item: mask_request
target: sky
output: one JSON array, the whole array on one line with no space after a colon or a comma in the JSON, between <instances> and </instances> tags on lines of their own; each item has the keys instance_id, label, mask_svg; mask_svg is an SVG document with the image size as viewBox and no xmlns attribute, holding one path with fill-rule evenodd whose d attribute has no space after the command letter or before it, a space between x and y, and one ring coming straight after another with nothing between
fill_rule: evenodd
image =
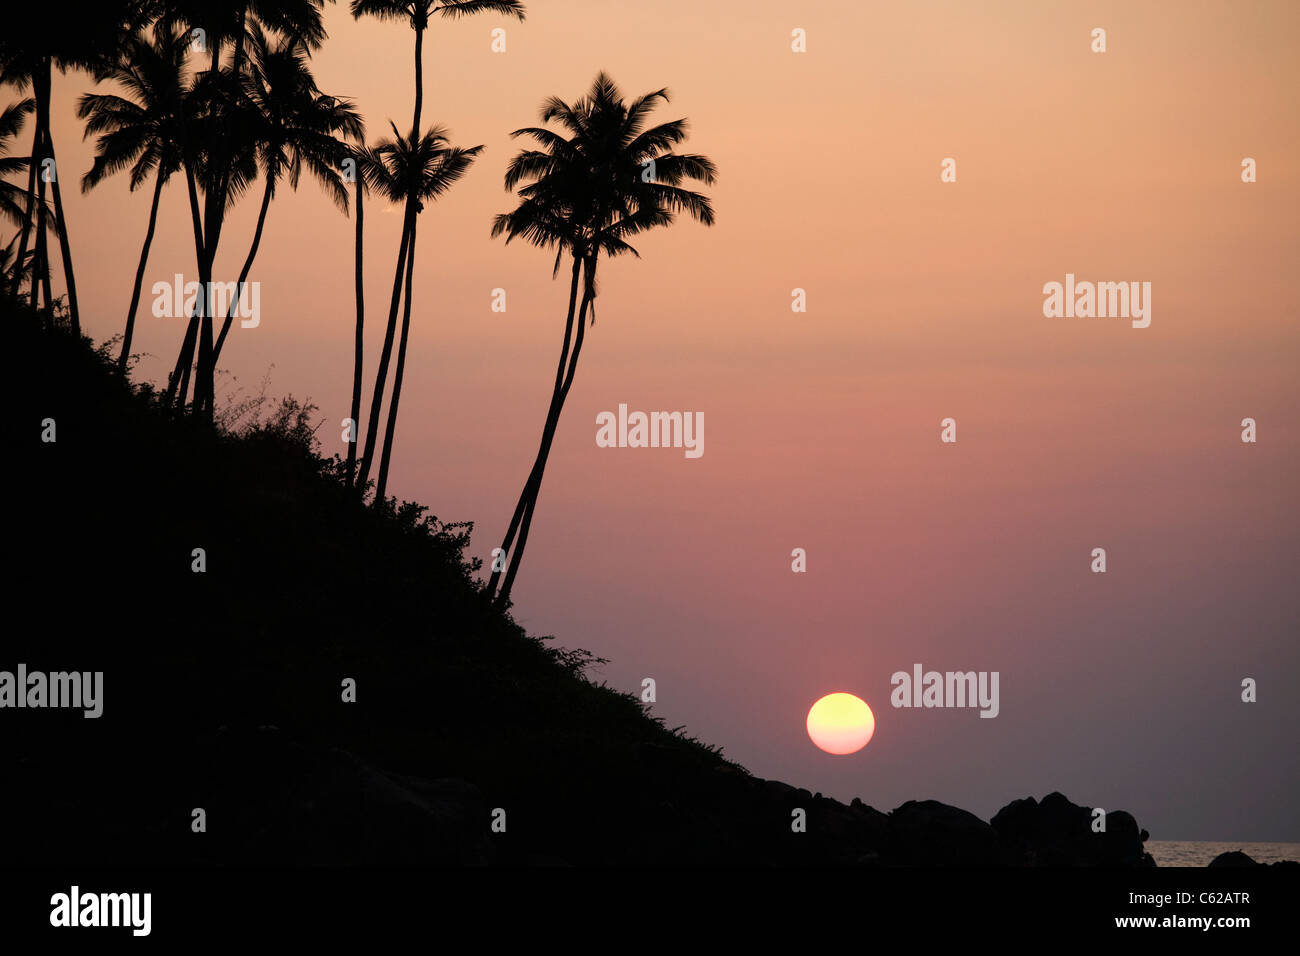
<instances>
[{"instance_id":1,"label":"sky","mask_svg":"<svg viewBox=\"0 0 1300 956\"><path fill-rule=\"evenodd\" d=\"M490 15L433 24L425 39L425 122L447 126L453 144L485 147L466 177L421 216L410 349L389 490L449 520L474 520L473 552L490 562L536 452L562 338L568 283L551 278L553 254L489 237L491 217L512 207L501 176L545 97L579 98L603 68L629 97L667 86L657 120L690 119L689 149L718 164L713 228L683 220L636 243L641 256L603 263L597 311L553 449L514 598L520 624L610 660L592 676L633 694L655 679L655 712L760 775L888 810L910 799L939 799L988 818L1010 800L1060 790L1078 804L1131 811L1156 840L1300 841L1298 740L1300 397L1296 386L1300 184L1300 6L1287 2L856 2L531 0L525 23ZM323 451L342 452L353 361L353 224L308 180L273 203L252 279L261 283L261 325L231 330L217 395L292 395L319 405ZM84 328L98 342L122 333L153 184L132 194L119 176L88 194L64 190ZM373 139L411 123L414 33L404 24L353 20L343 3L326 9L328 40L312 61L321 89L355 101ZM150 315L150 286L196 270L181 180L166 188L136 334L137 378L165 381L185 323ZM891 707L891 674L924 670L999 672L1000 712ZM596 415L627 408L704 413L704 451L597 447ZM1045 283L1085 280L1150 283L1151 322L1044 316ZM400 213L373 200L366 208L367 405L400 231ZM875 711L875 737L856 755L830 756L810 743L804 720L813 701L836 690L858 694ZM54 135L61 170L80 178L94 156L74 111L92 79L77 72L54 80ZM258 193L227 221L216 274L234 280L253 233ZM955 419L957 442L941 442L942 419ZM1256 160L1257 182L1242 182L1244 157ZM506 52L492 52L492 29L505 28ZM1106 549L1106 573L1092 572L1094 548ZM1240 440L1245 417L1256 420L1256 442ZM956 182L940 181L945 158L956 160ZM805 549L807 572L792 571L793 549ZM1106 52L1092 52L1094 28L1106 30ZM506 290L506 311L492 312L493 289ZM793 30L806 31L806 53L792 50Z\"/></svg>"}]
</instances>

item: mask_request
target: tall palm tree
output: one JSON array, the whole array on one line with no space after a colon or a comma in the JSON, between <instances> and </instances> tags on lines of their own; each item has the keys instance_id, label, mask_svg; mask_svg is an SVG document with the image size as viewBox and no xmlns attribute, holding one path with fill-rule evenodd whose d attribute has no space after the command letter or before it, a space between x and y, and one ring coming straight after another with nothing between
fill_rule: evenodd
<instances>
[{"instance_id":1,"label":"tall palm tree","mask_svg":"<svg viewBox=\"0 0 1300 956\"><path fill-rule=\"evenodd\" d=\"M301 39L293 36L275 39L255 23L251 30L250 70L245 82L247 99L258 116L258 152L265 185L255 232L237 284L241 292L260 246L269 207L279 183L287 171L290 185L296 191L304 166L313 174L344 213L348 208L348 195L339 169L350 151L344 140L357 141L364 136L364 123L348 101L321 93L309 68L307 48ZM233 300L215 345L212 362L214 367L233 322L235 304Z\"/></svg>"},{"instance_id":2,"label":"tall palm tree","mask_svg":"<svg viewBox=\"0 0 1300 956\"><path fill-rule=\"evenodd\" d=\"M181 140L182 161L189 204L199 282L203 290L210 289L217 246L226 213L245 193L256 179L259 138L263 122L248 98L227 96L231 69L224 66L219 72L205 71L197 74L185 96ZM212 331L211 302L196 301L175 367L168 383L167 403L184 408L192 371L196 372L193 411L197 416L206 406L211 380ZM225 197L219 206L214 206L214 195Z\"/></svg>"},{"instance_id":3,"label":"tall palm tree","mask_svg":"<svg viewBox=\"0 0 1300 956\"><path fill-rule=\"evenodd\" d=\"M415 100L412 136L420 129L423 94L422 48L424 32L433 16L439 16L445 19L455 19L485 12L495 12L513 16L522 21L525 17L525 6L518 0L352 0L351 11L354 18L369 16L384 20L406 20L415 32Z\"/></svg>"},{"instance_id":4,"label":"tall palm tree","mask_svg":"<svg viewBox=\"0 0 1300 956\"><path fill-rule=\"evenodd\" d=\"M299 37L312 50L326 38L321 15L324 0L162 0L164 22L205 28L210 46L210 66L196 84L210 104L205 117L210 129L202 148L206 170L203 210L200 230L199 281L208 289L226 214L240 188L238 168L246 159L237 126L248 113L242 86L246 70L246 39L254 22L278 32ZM216 353L213 318L206 309L202 318L193 317L183 342L169 394L174 391L177 378L186 387L196 348L198 352L195 380L194 414L212 415ZM221 51L225 40L233 40L233 53L228 66L221 67ZM179 403L183 404L185 392L182 387Z\"/></svg>"},{"instance_id":5,"label":"tall palm tree","mask_svg":"<svg viewBox=\"0 0 1300 956\"><path fill-rule=\"evenodd\" d=\"M386 376L393 343L400 280L405 270L405 292L401 335L375 497L376 506L383 505L399 406L409 333L418 216L426 202L438 198L463 176L483 147L458 148L448 145L447 129L432 127L419 136L402 137L392 123L393 137L373 147L373 161L366 164L367 185L391 202L404 203L404 221L388 324L373 396L359 483L364 490L372 465Z\"/></svg>"},{"instance_id":6,"label":"tall palm tree","mask_svg":"<svg viewBox=\"0 0 1300 956\"><path fill-rule=\"evenodd\" d=\"M563 406L572 385L583 344L588 311L593 317L599 256L639 255L627 240L654 227L670 225L681 211L707 226L715 222L710 199L681 185L690 180L712 185L717 174L713 163L705 156L670 152L687 137L687 122L681 119L646 128L647 117L656 104L668 101L667 90L656 90L627 104L611 79L603 72L597 76L588 95L571 105L555 96L548 99L540 110L543 124L558 122L560 133L543 126L518 129L511 135L531 137L539 148L523 150L512 160L505 177L506 189L518 187L519 206L495 218L492 233L505 236L507 244L516 237L543 248L556 248L555 273L567 253L573 260L565 338L539 450L512 517L501 550L509 562L504 572L494 565L486 593L501 606L506 606L521 563L544 470Z\"/></svg>"},{"instance_id":7,"label":"tall palm tree","mask_svg":"<svg viewBox=\"0 0 1300 956\"><path fill-rule=\"evenodd\" d=\"M169 34L160 28L152 33L142 30L132 35L123 50L120 61L102 72L101 79L118 83L130 97L108 94L84 94L79 101L78 115L86 121L85 137L99 133L94 164L82 180L82 192L91 190L111 174L130 167L130 191L142 186L152 171L155 181L148 224L134 281L118 368L126 372L144 275L155 231L162 189L181 165L181 145L188 38L183 34Z\"/></svg>"}]
</instances>

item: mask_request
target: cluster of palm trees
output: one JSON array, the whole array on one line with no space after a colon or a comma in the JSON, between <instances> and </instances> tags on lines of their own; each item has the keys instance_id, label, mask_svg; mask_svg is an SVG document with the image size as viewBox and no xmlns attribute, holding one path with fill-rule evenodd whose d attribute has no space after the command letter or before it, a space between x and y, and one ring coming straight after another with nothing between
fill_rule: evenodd
<instances>
[{"instance_id":1,"label":"cluster of palm trees","mask_svg":"<svg viewBox=\"0 0 1300 956\"><path fill-rule=\"evenodd\" d=\"M489 12L524 19L519 0L351 0L352 15L405 22L414 30L415 106L409 134L390 122L392 136L367 146L364 124L350 101L321 92L310 71L310 56L326 38L321 16L324 0L100 0L92 23L57 32L45 22L18 25L28 34L0 39L0 81L33 93L0 113L0 215L19 229L0 253L0 291L25 296L52 321L49 235L60 245L70 327L80 333L73 267L49 124L50 71L77 67L117 86L119 93L86 93L77 104L87 136L97 136L94 164L81 180L85 191L126 170L131 191L153 182L149 217L126 318L118 366L125 374L163 188L180 177L187 192L200 289L208 290L228 211L261 180L261 205L237 286L242 289L254 265L273 198L285 181L295 190L305 168L344 213L355 199L356 323L346 482L361 497L373 492L376 506L388 506L387 487L410 332L419 214L463 176L483 148L453 146L443 126L422 127L424 34L431 22ZM542 125L513 132L532 141L507 167L505 187L517 191L518 206L494 219L491 234L556 251L553 274L572 260L564 338L540 445L498 553L486 591L489 599L506 606L520 567L551 446L595 309L599 260L636 252L629 240L684 213L707 225L715 218L709 199L685 184L714 182L715 168L706 157L672 152L687 137L684 119L651 126L648 115L669 96L661 89L627 102L608 75L600 73L587 94L572 104L552 96L541 106ZM363 436L360 429L364 364L364 199L371 192L404 210L386 326ZM234 317L234 300L222 318L203 297L195 302L163 400L171 408L211 421L215 402L214 373ZM36 119L30 154L13 156L9 145L30 115ZM390 365L393 377L382 443L378 440ZM27 174L27 189L9 181Z\"/></svg>"}]
</instances>

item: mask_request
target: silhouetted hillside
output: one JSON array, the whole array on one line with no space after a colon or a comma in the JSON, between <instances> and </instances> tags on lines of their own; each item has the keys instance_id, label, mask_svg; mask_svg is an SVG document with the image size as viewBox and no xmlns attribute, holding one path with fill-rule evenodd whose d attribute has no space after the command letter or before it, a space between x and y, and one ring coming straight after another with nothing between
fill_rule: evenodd
<instances>
[{"instance_id":1,"label":"silhouetted hillside","mask_svg":"<svg viewBox=\"0 0 1300 956\"><path fill-rule=\"evenodd\" d=\"M162 411L149 391L128 386L107 360L65 333L42 331L29 315L4 314L18 370L12 402L20 446L8 465L19 492L10 498L6 538L14 600L0 670L104 671L103 716L86 720L79 711L5 710L0 758L8 860L33 862L796 863L1022 863L1044 858L1041 846L1058 838L1035 821L1010 834L942 803L908 803L891 815L752 777L714 749L666 730L633 697L590 682L581 670L591 657L532 637L485 603L464 552L466 528L425 519L415 505L385 514L358 504L312 447L310 416L287 404L236 434L219 433ZM1140 863L1143 855L1136 822L1117 811L1107 834L1061 862ZM793 807L807 809L808 833L791 833ZM191 832L191 810L206 810L207 833ZM507 831L491 832L493 808L505 809ZM341 700L346 678L356 680L356 703ZM196 547L205 551L206 572L192 571ZM40 440L46 419L54 422L56 442Z\"/></svg>"}]
</instances>

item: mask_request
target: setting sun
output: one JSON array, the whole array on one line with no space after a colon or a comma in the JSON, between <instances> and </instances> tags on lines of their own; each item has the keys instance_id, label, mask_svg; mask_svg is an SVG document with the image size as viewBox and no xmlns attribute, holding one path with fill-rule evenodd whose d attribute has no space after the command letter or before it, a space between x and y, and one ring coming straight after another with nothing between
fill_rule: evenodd
<instances>
[{"instance_id":1,"label":"setting sun","mask_svg":"<svg viewBox=\"0 0 1300 956\"><path fill-rule=\"evenodd\" d=\"M875 725L874 715L866 702L853 694L838 692L824 696L814 703L807 716L807 730L812 741L822 750L832 754L843 755L852 754L866 745L873 736Z\"/></svg>"}]
</instances>

